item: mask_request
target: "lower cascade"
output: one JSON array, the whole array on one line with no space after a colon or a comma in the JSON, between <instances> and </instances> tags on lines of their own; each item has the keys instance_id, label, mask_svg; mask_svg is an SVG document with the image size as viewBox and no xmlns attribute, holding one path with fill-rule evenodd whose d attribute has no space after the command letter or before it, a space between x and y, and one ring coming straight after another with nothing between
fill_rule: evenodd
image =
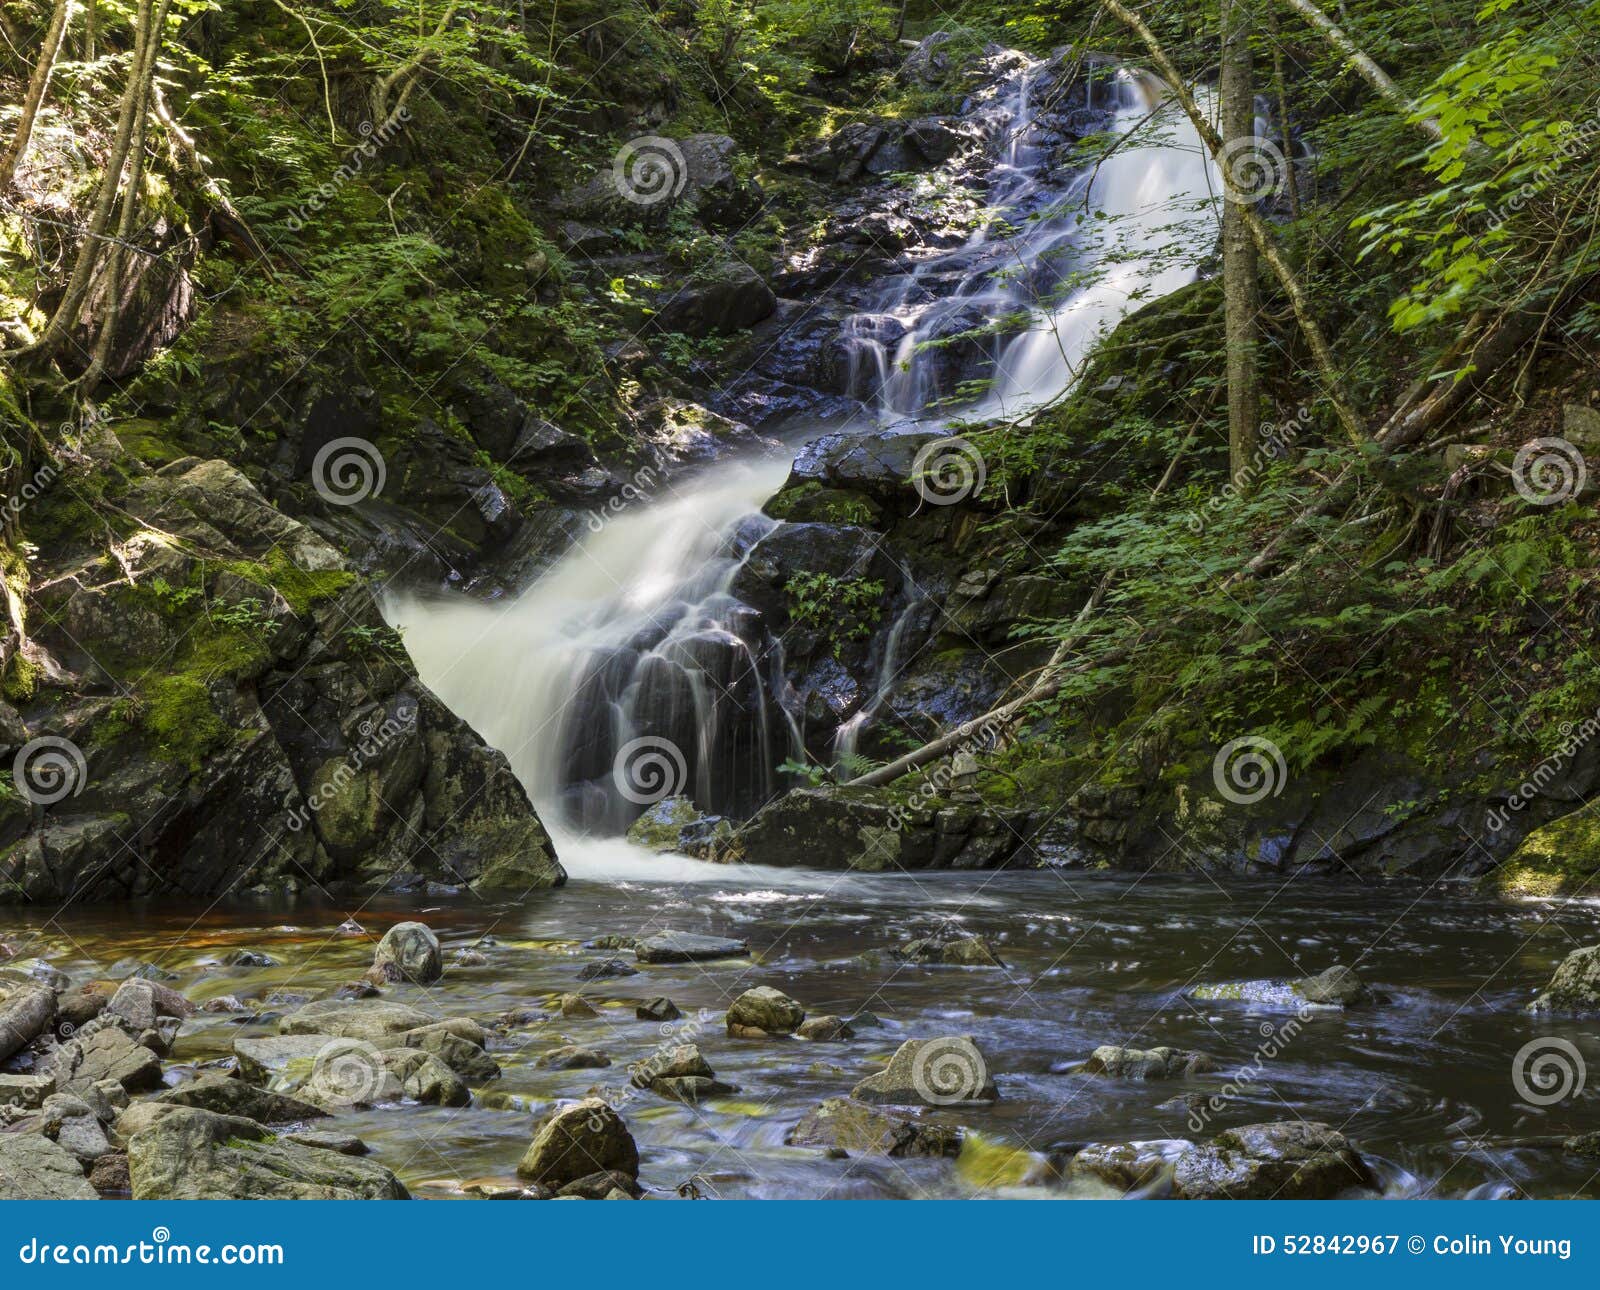
<instances>
[{"instance_id":1,"label":"lower cascade","mask_svg":"<svg viewBox=\"0 0 1600 1290\"><path fill-rule=\"evenodd\" d=\"M785 434L785 451L730 457L614 512L593 515L572 548L523 591L501 604L396 592L385 606L426 682L510 761L567 856L581 838L620 835L649 803L680 793L709 814L747 817L781 788L779 765L804 750L796 706L783 677L783 643L732 589L742 565L778 525L760 511L789 475L789 456L816 433L800 425ZM982 135L981 216L964 243L908 253L905 270L877 285L838 330L847 390L861 402L845 433L927 431L969 418L1025 415L1070 387L1095 341L1130 310L1186 284L1216 242L1219 181L1194 128L1147 75L1103 65L1064 85L1049 77L1052 65L1007 53L996 81L968 108L967 121ZM875 697L839 729L832 751L847 755L893 681L898 633L917 597L912 586L877 650ZM1127 137L1095 167L1064 168L1058 160L1084 128Z\"/></svg>"}]
</instances>

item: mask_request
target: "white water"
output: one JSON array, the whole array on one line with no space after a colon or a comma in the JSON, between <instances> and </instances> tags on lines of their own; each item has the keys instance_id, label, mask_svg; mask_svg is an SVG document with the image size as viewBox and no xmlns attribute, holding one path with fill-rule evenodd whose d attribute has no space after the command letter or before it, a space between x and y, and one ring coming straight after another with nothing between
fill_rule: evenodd
<instances>
[{"instance_id":1,"label":"white water","mask_svg":"<svg viewBox=\"0 0 1600 1290\"><path fill-rule=\"evenodd\" d=\"M508 604L395 595L385 607L428 685L493 746L505 752L554 837L564 865L576 876L622 881L665 874L664 865L699 871L700 862L649 857L618 837L645 801L682 791L707 810L757 804L776 788L774 769L799 743L782 704L769 696L778 660L759 657L760 623L728 591L745 551L774 526L758 510L788 476L788 461L722 463L684 489L671 488L597 524L544 575ZM963 247L927 258L915 271L886 284L874 306L844 327L856 381L865 373L882 425L929 413L949 395L923 342L1026 311L1032 324L1018 334L988 340L994 380L972 417L1009 415L1050 400L1069 387L1096 339L1135 307L1185 284L1216 240L1215 176L1193 127L1170 104L1157 110L1149 81L1121 73L1114 128L1133 135L1092 174L1054 176L1034 115L1035 65L1027 64L974 112L993 140L988 215ZM853 748L866 716L842 730L838 748ZM885 698L892 676L880 676L870 707ZM885 673L894 667L896 641L883 649Z\"/></svg>"}]
</instances>

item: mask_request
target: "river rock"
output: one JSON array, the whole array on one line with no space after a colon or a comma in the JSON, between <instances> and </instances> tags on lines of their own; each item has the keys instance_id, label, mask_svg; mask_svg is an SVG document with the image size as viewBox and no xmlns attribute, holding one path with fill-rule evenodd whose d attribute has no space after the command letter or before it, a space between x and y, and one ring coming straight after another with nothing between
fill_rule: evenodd
<instances>
[{"instance_id":1,"label":"river rock","mask_svg":"<svg viewBox=\"0 0 1600 1290\"><path fill-rule=\"evenodd\" d=\"M635 1178L615 1170L592 1173L568 1183L556 1192L556 1199L606 1200L615 1199L635 1199L643 1193Z\"/></svg>"},{"instance_id":2,"label":"river rock","mask_svg":"<svg viewBox=\"0 0 1600 1290\"><path fill-rule=\"evenodd\" d=\"M1199 1001L1242 1002L1281 1008L1299 1009L1308 1005L1323 1008L1341 1008L1374 1002L1375 997L1353 970L1342 965L1336 965L1315 976L1284 981L1258 980L1202 985L1189 990L1187 997Z\"/></svg>"},{"instance_id":3,"label":"river rock","mask_svg":"<svg viewBox=\"0 0 1600 1290\"><path fill-rule=\"evenodd\" d=\"M534 1064L539 1068L560 1070L605 1068L611 1065L611 1057L598 1050L577 1045L566 1045L554 1049L540 1056Z\"/></svg>"},{"instance_id":4,"label":"river rock","mask_svg":"<svg viewBox=\"0 0 1600 1290\"><path fill-rule=\"evenodd\" d=\"M339 1037L315 1034L297 1034L272 1036L248 1036L236 1038L233 1045L241 1076L255 1083L268 1084L294 1064L303 1064L307 1071L318 1055Z\"/></svg>"},{"instance_id":5,"label":"river rock","mask_svg":"<svg viewBox=\"0 0 1600 1290\"><path fill-rule=\"evenodd\" d=\"M985 938L976 934L947 939L933 937L916 939L890 950L894 957L908 963L1005 968L1005 964Z\"/></svg>"},{"instance_id":6,"label":"river rock","mask_svg":"<svg viewBox=\"0 0 1600 1290\"><path fill-rule=\"evenodd\" d=\"M398 1079L405 1097L424 1104L458 1107L471 1104L471 1091L462 1079L442 1061L433 1054L414 1049L391 1049L382 1051L381 1060L384 1069Z\"/></svg>"},{"instance_id":7,"label":"river rock","mask_svg":"<svg viewBox=\"0 0 1600 1290\"><path fill-rule=\"evenodd\" d=\"M31 1073L20 1074L0 1072L0 1108L10 1107L22 1112L31 1113L41 1108L46 1098L58 1090L54 1075Z\"/></svg>"},{"instance_id":8,"label":"river rock","mask_svg":"<svg viewBox=\"0 0 1600 1290\"><path fill-rule=\"evenodd\" d=\"M300 1122L325 1117L327 1112L314 1104L295 1097L261 1088L246 1081L208 1072L193 1080L158 1093L150 1101L160 1104L198 1108L220 1114L247 1118L263 1124L275 1124Z\"/></svg>"},{"instance_id":9,"label":"river rock","mask_svg":"<svg viewBox=\"0 0 1600 1290\"><path fill-rule=\"evenodd\" d=\"M406 1032L400 1039L401 1046L427 1052L437 1057L459 1076L476 1084L500 1078L502 1071L497 1061L485 1051L482 1028L468 1018L454 1018Z\"/></svg>"},{"instance_id":10,"label":"river rock","mask_svg":"<svg viewBox=\"0 0 1600 1290\"><path fill-rule=\"evenodd\" d=\"M410 1194L391 1171L380 1164L276 1138L252 1120L220 1115L196 1108L171 1108L169 1113L131 1137L128 1153L131 1188L134 1199L408 1199Z\"/></svg>"},{"instance_id":11,"label":"river rock","mask_svg":"<svg viewBox=\"0 0 1600 1290\"><path fill-rule=\"evenodd\" d=\"M1528 1007L1529 1012L1558 1012L1591 1013L1600 1012L1600 944L1574 950L1559 964L1545 988Z\"/></svg>"},{"instance_id":12,"label":"river rock","mask_svg":"<svg viewBox=\"0 0 1600 1290\"><path fill-rule=\"evenodd\" d=\"M279 1032L285 1035L316 1034L376 1041L429 1026L438 1021L437 1017L400 1004L379 1000L349 1000L327 999L307 1003L281 1018Z\"/></svg>"},{"instance_id":13,"label":"river rock","mask_svg":"<svg viewBox=\"0 0 1600 1290\"><path fill-rule=\"evenodd\" d=\"M747 1039L793 1034L805 1020L804 1010L798 1002L774 988L763 986L749 989L736 998L726 1014L727 1034Z\"/></svg>"},{"instance_id":14,"label":"river rock","mask_svg":"<svg viewBox=\"0 0 1600 1290\"><path fill-rule=\"evenodd\" d=\"M1174 1195L1181 1199L1326 1199L1372 1184L1371 1172L1345 1136L1324 1123L1291 1121L1246 1126L1221 1133L1208 1144L1196 1147L1179 1157L1174 1172Z\"/></svg>"},{"instance_id":15,"label":"river rock","mask_svg":"<svg viewBox=\"0 0 1600 1290\"><path fill-rule=\"evenodd\" d=\"M1093 1180L1123 1193L1147 1189L1160 1180L1171 1168L1175 1160L1192 1148L1188 1141L1177 1139L1108 1144L1091 1143L1076 1151L1066 1165L1065 1173L1068 1180Z\"/></svg>"},{"instance_id":16,"label":"river rock","mask_svg":"<svg viewBox=\"0 0 1600 1290\"><path fill-rule=\"evenodd\" d=\"M790 1145L821 1147L831 1150L896 1157L953 1157L959 1153L964 1136L961 1128L930 1121L919 1121L895 1116L853 1099L833 1098L824 1101L806 1115L787 1135L786 1140Z\"/></svg>"},{"instance_id":17,"label":"river rock","mask_svg":"<svg viewBox=\"0 0 1600 1290\"><path fill-rule=\"evenodd\" d=\"M124 1019L131 1030L140 1031L156 1027L164 1019L185 1019L194 1014L195 1008L186 997L170 987L158 982L140 979L131 979L120 984L105 1007L104 1013Z\"/></svg>"},{"instance_id":18,"label":"river rock","mask_svg":"<svg viewBox=\"0 0 1600 1290\"><path fill-rule=\"evenodd\" d=\"M1215 1060L1203 1052L1163 1046L1145 1050L1103 1044L1096 1048L1088 1059L1076 1068L1076 1073L1109 1076L1115 1078L1142 1080L1178 1078L1216 1071L1218 1066Z\"/></svg>"},{"instance_id":19,"label":"river rock","mask_svg":"<svg viewBox=\"0 0 1600 1290\"><path fill-rule=\"evenodd\" d=\"M517 1168L517 1175L547 1187L558 1188L596 1172L617 1171L635 1179L638 1175L638 1149L620 1114L600 1098L588 1098L557 1110L539 1129Z\"/></svg>"},{"instance_id":20,"label":"river rock","mask_svg":"<svg viewBox=\"0 0 1600 1290\"><path fill-rule=\"evenodd\" d=\"M370 1148L363 1140L352 1134L318 1130L302 1130L281 1135L283 1141L307 1147L332 1151L349 1156L364 1156L370 1153Z\"/></svg>"},{"instance_id":21,"label":"river rock","mask_svg":"<svg viewBox=\"0 0 1600 1290\"><path fill-rule=\"evenodd\" d=\"M586 981L625 977L638 974L638 969L621 959L614 958L587 963L577 973L579 979Z\"/></svg>"},{"instance_id":22,"label":"river rock","mask_svg":"<svg viewBox=\"0 0 1600 1290\"><path fill-rule=\"evenodd\" d=\"M559 1015L565 1018L591 1018L598 1017L599 1013L587 999L578 994L562 994L556 1001L556 1009Z\"/></svg>"},{"instance_id":23,"label":"river rock","mask_svg":"<svg viewBox=\"0 0 1600 1290\"><path fill-rule=\"evenodd\" d=\"M156 1055L116 1026L103 1026L96 1022L98 1028L89 1033L82 1031L60 1046L49 1061L48 1068L62 1091L75 1091L103 1080L114 1080L130 1093L159 1086L161 1079L161 1065Z\"/></svg>"},{"instance_id":24,"label":"river rock","mask_svg":"<svg viewBox=\"0 0 1600 1290\"><path fill-rule=\"evenodd\" d=\"M0 1001L0 1062L8 1059L30 1043L50 1026L56 1015L57 999L55 992L42 985L22 984Z\"/></svg>"},{"instance_id":25,"label":"river rock","mask_svg":"<svg viewBox=\"0 0 1600 1290\"><path fill-rule=\"evenodd\" d=\"M666 1022L678 1019L683 1015L671 999L664 996L658 996L635 1008L636 1019L648 1021Z\"/></svg>"},{"instance_id":26,"label":"river rock","mask_svg":"<svg viewBox=\"0 0 1600 1290\"><path fill-rule=\"evenodd\" d=\"M972 1038L951 1036L929 1039L906 1040L891 1058L887 1068L860 1081L850 1095L861 1101L876 1103L942 1105L994 1101L999 1096L984 1056Z\"/></svg>"},{"instance_id":27,"label":"river rock","mask_svg":"<svg viewBox=\"0 0 1600 1290\"><path fill-rule=\"evenodd\" d=\"M86 1103L69 1095L57 1094L47 1101L43 1110L45 1134L87 1168L112 1149L101 1122Z\"/></svg>"},{"instance_id":28,"label":"river rock","mask_svg":"<svg viewBox=\"0 0 1600 1290\"><path fill-rule=\"evenodd\" d=\"M630 1078L635 1087L647 1088L661 1096L688 1103L696 1103L708 1097L731 1094L738 1091L737 1087L719 1080L696 1044L686 1043L660 1049L647 1058L629 1067Z\"/></svg>"},{"instance_id":29,"label":"river rock","mask_svg":"<svg viewBox=\"0 0 1600 1290\"><path fill-rule=\"evenodd\" d=\"M88 1174L89 1185L103 1198L114 1197L126 1197L130 1194L131 1186L127 1156L125 1152L115 1151L102 1156L95 1161Z\"/></svg>"},{"instance_id":30,"label":"river rock","mask_svg":"<svg viewBox=\"0 0 1600 1290\"><path fill-rule=\"evenodd\" d=\"M730 939L672 930L659 932L638 941L634 948L637 960L642 963L657 964L673 964L749 956L748 941Z\"/></svg>"},{"instance_id":31,"label":"river rock","mask_svg":"<svg viewBox=\"0 0 1600 1290\"><path fill-rule=\"evenodd\" d=\"M801 1038L814 1041L840 1041L855 1037L855 1032L845 1019L836 1015L827 1014L809 1018L798 1027L796 1034Z\"/></svg>"},{"instance_id":32,"label":"river rock","mask_svg":"<svg viewBox=\"0 0 1600 1290\"><path fill-rule=\"evenodd\" d=\"M278 966L278 960L264 951L248 948L240 948L229 952L222 960L224 966L242 968L264 968Z\"/></svg>"},{"instance_id":33,"label":"river rock","mask_svg":"<svg viewBox=\"0 0 1600 1290\"><path fill-rule=\"evenodd\" d=\"M61 995L57 1001L57 1025L69 1025L75 1030L87 1024L101 1014L118 988L118 983L106 980L92 980L70 989Z\"/></svg>"},{"instance_id":34,"label":"river rock","mask_svg":"<svg viewBox=\"0 0 1600 1290\"><path fill-rule=\"evenodd\" d=\"M0 1200L18 1200L39 1199L50 1200L97 1199L97 1194L85 1178L81 1164L71 1153L43 1134L0 1134Z\"/></svg>"},{"instance_id":35,"label":"river rock","mask_svg":"<svg viewBox=\"0 0 1600 1290\"><path fill-rule=\"evenodd\" d=\"M443 971L443 962L439 940L429 927L419 922L402 922L390 928L379 942L374 955L374 967L388 975L392 970L399 979L418 984L428 984L439 979Z\"/></svg>"}]
</instances>

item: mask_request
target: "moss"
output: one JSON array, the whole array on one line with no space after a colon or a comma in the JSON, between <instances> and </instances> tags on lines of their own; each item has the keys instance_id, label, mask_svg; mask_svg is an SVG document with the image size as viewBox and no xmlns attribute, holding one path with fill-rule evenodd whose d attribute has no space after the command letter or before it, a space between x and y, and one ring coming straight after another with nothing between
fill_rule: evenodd
<instances>
[{"instance_id":1,"label":"moss","mask_svg":"<svg viewBox=\"0 0 1600 1290\"><path fill-rule=\"evenodd\" d=\"M868 499L850 491L827 488L812 480L791 489L783 490L770 500L765 509L772 518L797 522L815 522L875 527L881 519L881 510Z\"/></svg>"},{"instance_id":2,"label":"moss","mask_svg":"<svg viewBox=\"0 0 1600 1290\"><path fill-rule=\"evenodd\" d=\"M1600 802L1592 802L1533 831L1507 860L1483 879L1485 887L1503 896L1524 898L1566 895L1588 888L1600 872Z\"/></svg>"},{"instance_id":3,"label":"moss","mask_svg":"<svg viewBox=\"0 0 1600 1290\"><path fill-rule=\"evenodd\" d=\"M231 730L213 710L207 686L196 676L182 674L158 678L143 689L140 723L156 740L162 748L191 770L197 770L204 756L225 740Z\"/></svg>"},{"instance_id":4,"label":"moss","mask_svg":"<svg viewBox=\"0 0 1600 1290\"><path fill-rule=\"evenodd\" d=\"M981 1189L1015 1186L1023 1182L1034 1162L1031 1153L1026 1150L990 1140L976 1133L969 1132L964 1136L956 1164L957 1171L969 1185Z\"/></svg>"},{"instance_id":5,"label":"moss","mask_svg":"<svg viewBox=\"0 0 1600 1290\"><path fill-rule=\"evenodd\" d=\"M300 568L280 548L274 548L263 561L234 561L223 565L229 572L276 590L295 613L303 616L318 604L334 598L359 581L357 574L343 570L310 571Z\"/></svg>"}]
</instances>

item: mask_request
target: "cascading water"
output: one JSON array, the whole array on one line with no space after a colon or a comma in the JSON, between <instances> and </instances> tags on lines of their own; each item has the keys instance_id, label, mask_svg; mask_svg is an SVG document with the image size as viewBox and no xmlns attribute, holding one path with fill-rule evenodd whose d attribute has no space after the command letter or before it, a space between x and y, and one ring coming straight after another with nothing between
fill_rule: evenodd
<instances>
[{"instance_id":1,"label":"cascading water","mask_svg":"<svg viewBox=\"0 0 1600 1290\"><path fill-rule=\"evenodd\" d=\"M686 487L601 521L544 575L508 604L395 595L386 607L427 683L509 760L552 831L570 870L594 852L583 839L618 834L665 790L685 793L704 811L745 816L775 791L776 765L800 746L798 731L782 700L781 653L765 639L760 615L729 593L742 561L776 524L759 511L788 475L788 461L720 463ZM1196 132L1145 77L1126 71L1088 80L1082 109L1124 141L1094 169L1055 173L1071 138L1060 131L1064 105L1036 103L1042 64L1011 55L1013 68L970 113L989 141L985 216L963 245L921 257L914 269L889 281L841 328L850 392L876 411L877 426L1018 413L1054 398L1070 385L1094 339L1132 308L1185 284L1215 240L1214 176ZM891 685L897 645L892 632L879 653L879 680L869 703L839 731L835 751L848 751Z\"/></svg>"}]
</instances>

